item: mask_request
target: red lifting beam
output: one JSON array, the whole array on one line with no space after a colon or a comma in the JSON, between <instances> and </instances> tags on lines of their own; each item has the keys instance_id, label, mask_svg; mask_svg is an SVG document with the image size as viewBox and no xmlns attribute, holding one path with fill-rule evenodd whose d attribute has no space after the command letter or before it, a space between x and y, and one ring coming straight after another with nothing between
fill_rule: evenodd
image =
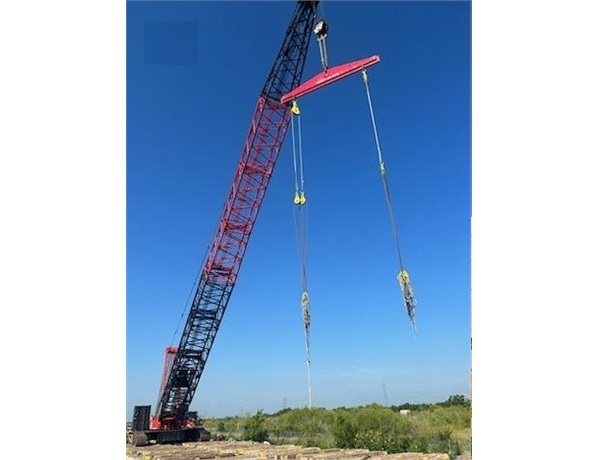
<instances>
[{"instance_id":1,"label":"red lifting beam","mask_svg":"<svg viewBox=\"0 0 600 460\"><path fill-rule=\"evenodd\" d=\"M281 103L285 103L299 98L309 93L348 76L368 67L380 62L380 57L377 55L355 61L330 68L318 74L309 80L299 86L281 98Z\"/></svg>"}]
</instances>

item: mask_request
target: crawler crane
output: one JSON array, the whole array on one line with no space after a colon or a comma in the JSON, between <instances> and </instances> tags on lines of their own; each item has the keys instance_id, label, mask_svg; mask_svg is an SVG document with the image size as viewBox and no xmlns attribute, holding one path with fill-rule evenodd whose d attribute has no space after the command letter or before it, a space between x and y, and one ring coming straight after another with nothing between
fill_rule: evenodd
<instances>
[{"instance_id":1,"label":"crawler crane","mask_svg":"<svg viewBox=\"0 0 600 460\"><path fill-rule=\"evenodd\" d=\"M287 29L281 47L258 99L247 136L223 209L217 229L202 267L189 312L178 346L167 348L159 399L155 412L151 414L151 406L135 406L129 441L140 446L149 442L163 443L207 440L211 435L199 425L197 414L189 410L235 284L253 228L291 120L290 108L297 98L379 62L379 55L330 68L327 61L326 40L328 27L324 20L317 18L318 1L297 1L295 11ZM301 79L312 32L316 34L323 71L303 84Z\"/></svg>"}]
</instances>

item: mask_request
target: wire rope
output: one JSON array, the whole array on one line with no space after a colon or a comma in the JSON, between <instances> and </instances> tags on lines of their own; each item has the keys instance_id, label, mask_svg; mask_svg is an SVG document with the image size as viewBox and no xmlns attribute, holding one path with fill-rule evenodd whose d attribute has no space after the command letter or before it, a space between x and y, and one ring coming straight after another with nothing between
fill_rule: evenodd
<instances>
[{"instance_id":1,"label":"wire rope","mask_svg":"<svg viewBox=\"0 0 600 460\"><path fill-rule=\"evenodd\" d=\"M304 187L305 183L304 178L304 164L302 142L302 135L300 111L295 101L292 107L292 133L295 189L294 204L294 221L297 247L300 264L302 290L301 301L301 310L304 328L304 333L306 353L307 378L308 386L308 407L312 408L312 393L310 367L311 367L310 348L310 304L308 292L308 262L307 258L308 248L308 217ZM296 123L298 132L296 137L295 129Z\"/></svg>"},{"instance_id":2,"label":"wire rope","mask_svg":"<svg viewBox=\"0 0 600 460\"><path fill-rule=\"evenodd\" d=\"M385 165L381 148L379 138L369 86L367 71L363 68L362 73L365 86L371 122L373 130L382 180L387 207L393 234L394 243L400 267L400 270L397 276L397 280L400 286L403 296L404 304L412 326L414 334L416 335L416 326L415 317L416 301L413 290L407 270L405 270L400 249L400 240L392 203L391 195L387 179Z\"/></svg>"}]
</instances>

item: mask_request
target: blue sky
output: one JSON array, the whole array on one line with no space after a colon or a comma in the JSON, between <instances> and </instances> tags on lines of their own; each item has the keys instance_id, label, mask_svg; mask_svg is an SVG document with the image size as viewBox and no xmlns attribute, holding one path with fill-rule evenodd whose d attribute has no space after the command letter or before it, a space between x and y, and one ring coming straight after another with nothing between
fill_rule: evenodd
<instances>
[{"instance_id":1,"label":"blue sky","mask_svg":"<svg viewBox=\"0 0 600 460\"><path fill-rule=\"evenodd\" d=\"M399 232L404 262L411 275L417 301L418 336L414 339L395 278L398 268L380 175L364 86L359 73L301 99L304 164L309 220L309 288L312 318L311 337L313 405L325 407L349 406L372 403L435 402L457 393L470 394L471 161L471 2L329 2L323 4L330 29L328 48L331 66L379 53L382 62L369 69L371 94ZM294 8L294 2L127 2L127 349L127 419L135 404L156 404L165 347L179 341L189 294L219 218L257 98L279 48ZM191 408L208 417L306 406L307 390L304 342L300 306L300 273L294 233L292 197L294 190L291 138L288 134L260 212L237 282ZM320 72L318 50L313 36L302 80ZM164 21L184 21L176 29Z\"/></svg>"},{"instance_id":2,"label":"blue sky","mask_svg":"<svg viewBox=\"0 0 600 460\"><path fill-rule=\"evenodd\" d=\"M406 259L417 290L419 338L409 340L410 327L399 308L392 277L396 270L374 163L374 147L369 138L363 88L350 78L302 100L307 160L307 187L311 202L311 286L313 317L313 377L315 404L348 404L376 399L385 382L389 403L410 399L410 389L435 398L432 383L449 388L448 366L463 380L468 360L462 303L468 296L465 234L472 233L473 365L473 435L477 451L493 459L505 434L480 428L492 423L510 425L524 456L589 455L585 440L596 436L594 424L556 424L555 396L561 394L572 418L598 412L596 356L599 240L597 155L599 144L600 69L594 59L600 32L590 3L545 3L530 1L513 5L479 2L473 10L472 222L467 225L467 193L460 195L459 162L430 163L435 152L453 153L448 133L460 134L459 119L445 112L463 102L457 61L447 60L450 34L438 35L457 25L455 16L442 27L438 18L380 14L378 23L355 19L361 3L327 3L332 63L380 52L384 61L370 71L372 88ZM265 2L254 34L236 17L234 4L199 3L221 27L218 46L196 48L212 58L209 67L142 67L140 20L135 21L121 0L88 7L83 2L9 2L4 9L6 18L27 18L27 28L19 21L5 21L0 114L5 115L0 147L3 225L0 264L6 279L0 291L6 349L21 351L4 355L9 367L22 377L4 404L17 419L43 407L65 426L89 431L87 424L74 424L64 401L92 407L97 425L121 427L123 407L156 401L164 345L168 344L219 214L254 104L292 11L282 3ZM207 413L250 411L258 403L268 411L286 396L288 406L305 402L302 336L291 230L289 144L279 161L241 276L195 401ZM121 428L97 447L111 455L123 452ZM397 26L363 34L385 20L395 18ZM195 47L189 45L169 50L181 60ZM416 9L418 4L386 2L385 8ZM306 76L318 68L314 43ZM36 435L52 447L54 433L41 431ZM344 238L339 246L318 240L331 235ZM204 44L216 27L203 21ZM347 270L340 269L333 250L344 254ZM530 442L538 429L539 439L562 439L562 443ZM369 221L378 231L355 236ZM190 19L190 11L170 14L175 20ZM269 253L264 240L281 238ZM517 417L506 407L519 407L525 416ZM149 20L163 20L169 14L162 10ZM187 94L178 94L185 81L191 83ZM234 43L233 30L246 33ZM35 366L29 357L53 367ZM238 327L245 320L253 330ZM353 178L349 188L338 185ZM287 274L287 285L276 285Z\"/></svg>"}]
</instances>

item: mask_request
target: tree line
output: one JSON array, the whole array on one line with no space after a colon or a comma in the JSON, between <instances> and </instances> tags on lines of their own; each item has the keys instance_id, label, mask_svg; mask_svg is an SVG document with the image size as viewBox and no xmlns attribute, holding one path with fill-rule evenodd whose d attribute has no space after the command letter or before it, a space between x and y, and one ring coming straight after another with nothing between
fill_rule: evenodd
<instances>
[{"instance_id":1,"label":"tree line","mask_svg":"<svg viewBox=\"0 0 600 460\"><path fill-rule=\"evenodd\" d=\"M405 404L386 407L376 404L351 408L341 407L335 409L315 408L283 409L270 415L258 410L254 415L205 420L204 425L213 435L214 439L232 439L262 442L267 441L273 444L294 444L308 447L333 448L360 448L391 453L402 452L431 452L448 453L451 458L471 451L471 401L461 395L452 395L444 402L429 404Z\"/></svg>"}]
</instances>

